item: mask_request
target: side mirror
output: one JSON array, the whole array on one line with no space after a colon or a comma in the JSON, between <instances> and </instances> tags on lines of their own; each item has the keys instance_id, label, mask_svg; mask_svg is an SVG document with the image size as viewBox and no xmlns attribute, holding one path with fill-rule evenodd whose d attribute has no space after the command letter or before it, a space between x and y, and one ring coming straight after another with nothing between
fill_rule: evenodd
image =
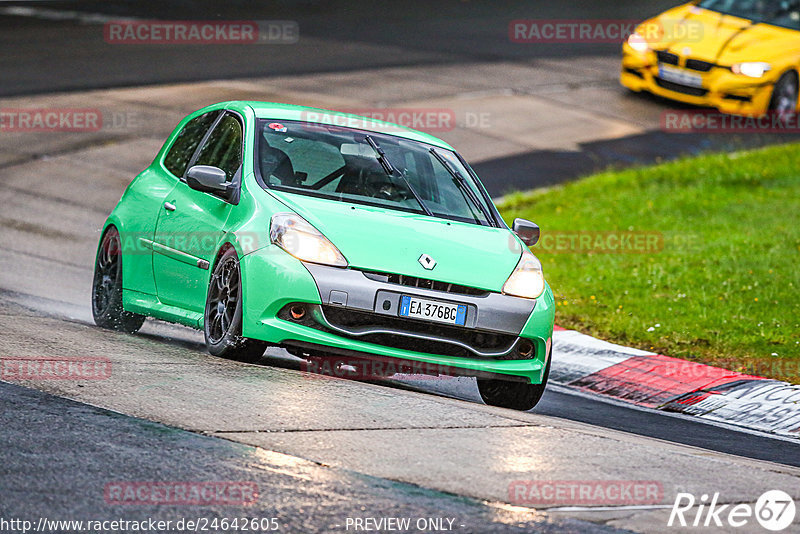
<instances>
[{"instance_id":1,"label":"side mirror","mask_svg":"<svg viewBox=\"0 0 800 534\"><path fill-rule=\"evenodd\" d=\"M539 226L532 222L521 218L516 218L513 222L512 229L528 247L536 244L540 237L540 230Z\"/></svg>"},{"instance_id":2,"label":"side mirror","mask_svg":"<svg viewBox=\"0 0 800 534\"><path fill-rule=\"evenodd\" d=\"M186 175L186 181L188 186L193 189L204 192L219 193L227 193L231 184L227 180L227 175L223 170L217 167L204 165L195 165L189 169Z\"/></svg>"}]
</instances>

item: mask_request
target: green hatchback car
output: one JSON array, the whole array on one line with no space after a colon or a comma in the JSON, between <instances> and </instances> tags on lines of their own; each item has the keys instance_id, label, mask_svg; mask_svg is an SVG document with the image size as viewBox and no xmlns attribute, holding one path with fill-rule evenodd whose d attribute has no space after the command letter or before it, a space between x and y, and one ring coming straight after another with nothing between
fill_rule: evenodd
<instances>
[{"instance_id":1,"label":"green hatchback car","mask_svg":"<svg viewBox=\"0 0 800 534\"><path fill-rule=\"evenodd\" d=\"M173 131L151 164L131 182L105 224L97 252L92 294L93 317L99 326L134 333L147 316L203 329L210 354L252 362L262 356L267 346L279 346L306 360L353 358L398 363L398 368L430 374L475 376L485 403L527 411L539 402L549 375L554 314L553 294L544 279L540 263L527 247L538 241L539 227L528 221L515 219L512 230L505 224L473 170L448 144L427 134L389 123L348 114L283 104L237 101L214 104L189 115Z\"/></svg>"}]
</instances>

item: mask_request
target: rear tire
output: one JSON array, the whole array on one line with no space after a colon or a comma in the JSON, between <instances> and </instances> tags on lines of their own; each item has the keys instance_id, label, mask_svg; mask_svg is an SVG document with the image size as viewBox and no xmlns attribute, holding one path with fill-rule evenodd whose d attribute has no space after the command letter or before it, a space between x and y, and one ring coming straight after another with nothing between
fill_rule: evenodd
<instances>
[{"instance_id":1,"label":"rear tire","mask_svg":"<svg viewBox=\"0 0 800 534\"><path fill-rule=\"evenodd\" d=\"M253 363L262 357L267 347L267 343L242 337L242 284L238 256L234 248L230 248L223 253L215 267L211 276L204 315L204 332L207 349L213 355L234 360Z\"/></svg>"},{"instance_id":2,"label":"rear tire","mask_svg":"<svg viewBox=\"0 0 800 534\"><path fill-rule=\"evenodd\" d=\"M141 315L125 311L122 305L122 259L120 238L118 230L111 225L104 235L99 246L96 258L92 290L92 311L95 324L103 328L132 333L138 331L144 323L145 317Z\"/></svg>"},{"instance_id":3,"label":"rear tire","mask_svg":"<svg viewBox=\"0 0 800 534\"><path fill-rule=\"evenodd\" d=\"M477 379L479 392L484 402L488 405L523 411L527 411L533 409L541 399L545 391L549 376L552 357L552 349L551 349L541 384L531 384L498 379Z\"/></svg>"},{"instance_id":4,"label":"rear tire","mask_svg":"<svg viewBox=\"0 0 800 534\"><path fill-rule=\"evenodd\" d=\"M784 74L775 85L769 107L769 111L777 115L782 123L786 124L792 119L797 110L798 100L798 77L796 73L792 71Z\"/></svg>"}]
</instances>

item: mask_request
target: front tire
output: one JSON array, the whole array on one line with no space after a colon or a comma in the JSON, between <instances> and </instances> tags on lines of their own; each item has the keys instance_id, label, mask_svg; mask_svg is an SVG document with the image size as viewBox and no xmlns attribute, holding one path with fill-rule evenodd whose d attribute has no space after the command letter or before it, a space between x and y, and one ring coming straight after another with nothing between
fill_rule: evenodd
<instances>
[{"instance_id":1,"label":"front tire","mask_svg":"<svg viewBox=\"0 0 800 534\"><path fill-rule=\"evenodd\" d=\"M121 246L119 232L115 227L111 226L107 230L103 237L97 253L92 288L92 311L95 324L103 328L132 333L138 331L144 323L145 317L141 315L125 311L122 305L122 265Z\"/></svg>"},{"instance_id":2,"label":"front tire","mask_svg":"<svg viewBox=\"0 0 800 534\"><path fill-rule=\"evenodd\" d=\"M531 384L498 379L477 379L479 392L484 402L488 405L523 411L531 410L537 405L545 391L549 376L552 357L552 348L541 384Z\"/></svg>"},{"instance_id":3,"label":"front tire","mask_svg":"<svg viewBox=\"0 0 800 534\"><path fill-rule=\"evenodd\" d=\"M225 358L248 362L257 362L263 355L268 345L263 342L242 337L242 284L238 256L234 248L229 248L223 254L217 263L211 276L204 316L204 332L207 349L213 355Z\"/></svg>"},{"instance_id":4,"label":"front tire","mask_svg":"<svg viewBox=\"0 0 800 534\"><path fill-rule=\"evenodd\" d=\"M796 72L787 72L778 81L775 85L769 107L769 111L777 115L780 121L785 124L789 122L797 111L798 97L798 78Z\"/></svg>"}]
</instances>

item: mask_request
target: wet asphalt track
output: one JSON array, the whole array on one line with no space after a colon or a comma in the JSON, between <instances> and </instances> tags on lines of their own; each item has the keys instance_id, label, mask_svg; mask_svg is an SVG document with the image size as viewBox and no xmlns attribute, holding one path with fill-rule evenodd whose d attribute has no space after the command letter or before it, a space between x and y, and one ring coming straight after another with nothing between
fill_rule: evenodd
<instances>
[{"instance_id":1,"label":"wet asphalt track","mask_svg":"<svg viewBox=\"0 0 800 534\"><path fill-rule=\"evenodd\" d=\"M456 532L478 532L609 533L619 530L569 518L556 519L524 511L508 511L470 499L347 471L330 469L321 465L216 438L208 437L115 413L10 384L0 383L0 423L3 429L0 517L20 519L38 524L39 519L87 521L91 520L168 521L234 518L278 519L280 532L328 532L345 530L347 519L374 516L443 520ZM255 504L245 506L218 504L186 506L178 505L119 504L106 500L105 485L131 481L195 481L223 481L254 484L260 496ZM34 454L41 449L43 435L50 454Z\"/></svg>"},{"instance_id":2,"label":"wet asphalt track","mask_svg":"<svg viewBox=\"0 0 800 534\"><path fill-rule=\"evenodd\" d=\"M511 531L518 522L538 531L604 532L604 525L645 530L655 524L658 511L590 516L591 525L558 516L506 512L481 504L481 500L502 500L511 479L549 477L556 479L646 477L662 480L667 488L727 489L730 501L744 501L773 486L796 493L798 473L790 467L800 465L800 444L701 423L684 417L635 409L558 388L551 388L533 414L518 414L479 405L473 382L467 380L369 384L338 380L311 380L294 370L298 364L275 351L257 367L219 361L202 352L197 332L152 322L136 337L110 333L91 327L87 298L96 229L124 186L126 172L39 195L31 175L19 177L8 170L0 174L0 199L15 203L2 218L0 269L0 331L5 356L103 355L114 361L116 372L108 383L24 383L33 390L0 383L3 433L0 516L39 516L46 511L72 518L117 515L174 517L188 514L225 516L242 510L118 509L103 502L101 488L110 480L254 478L266 496L248 515L278 514L288 531L329 531L350 515L461 516L465 532ZM233 3L225 18L297 18L305 32L319 41L286 51L182 49L168 52L154 48L130 50L104 48L89 25L34 18L0 17L3 78L0 95L236 76L240 77L411 64L596 53L616 54L616 46L525 49L509 43L497 33L512 18L569 17L560 6L533 13L531 6L512 2L505 6L446 3L430 21L422 4L416 9L385 8L379 16L402 25L393 33L362 21L375 19L374 3L352 3L350 10L327 10L314 2L273 4L274 11L254 14L242 3ZM484 162L476 167L492 188L492 176L525 175L522 187L562 180L599 166L650 161L669 153L761 143L753 139L669 138L659 133L593 144L580 155L537 153ZM185 4L159 12L137 13L136 3L89 3L40 6L167 18L185 18ZM572 7L583 18L612 9L635 18L658 11L664 2ZM62 396L172 426L163 426L66 400ZM193 7L193 18L216 14ZM341 45L319 48L322 41Z\"/></svg>"}]
</instances>

